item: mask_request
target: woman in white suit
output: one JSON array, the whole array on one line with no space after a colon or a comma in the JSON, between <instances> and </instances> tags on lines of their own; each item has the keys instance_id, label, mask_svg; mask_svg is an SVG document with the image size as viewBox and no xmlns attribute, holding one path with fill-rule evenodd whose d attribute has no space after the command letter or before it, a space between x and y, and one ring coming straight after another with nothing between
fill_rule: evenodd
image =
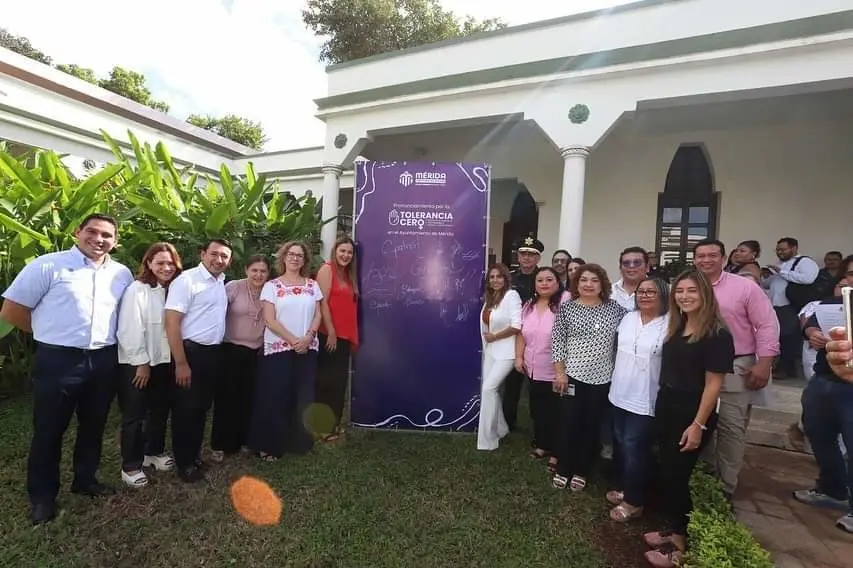
<instances>
[{"instance_id":1,"label":"woman in white suit","mask_svg":"<svg viewBox=\"0 0 853 568\"><path fill-rule=\"evenodd\" d=\"M478 450L494 450L498 448L500 439L508 433L509 429L504 418L499 388L513 367L515 356L515 336L521 330L522 314L522 303L519 294L510 287L510 272L504 264L495 264L488 271L484 306L480 314L481 330L484 342L483 351L481 399L477 446Z\"/></svg>"}]
</instances>

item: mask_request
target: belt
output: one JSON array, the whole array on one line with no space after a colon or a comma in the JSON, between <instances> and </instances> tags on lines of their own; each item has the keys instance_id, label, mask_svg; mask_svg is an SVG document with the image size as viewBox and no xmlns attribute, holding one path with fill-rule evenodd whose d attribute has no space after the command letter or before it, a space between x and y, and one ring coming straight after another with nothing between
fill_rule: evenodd
<instances>
[{"instance_id":1,"label":"belt","mask_svg":"<svg viewBox=\"0 0 853 568\"><path fill-rule=\"evenodd\" d=\"M748 357L753 357L756 355L753 353L749 353L751 354L737 354L736 353L735 358Z\"/></svg>"},{"instance_id":2,"label":"belt","mask_svg":"<svg viewBox=\"0 0 853 568\"><path fill-rule=\"evenodd\" d=\"M78 353L90 353L97 352L116 347L115 344L105 346L97 348L82 348L58 345L50 344L36 341L38 347L51 350Z\"/></svg>"},{"instance_id":3,"label":"belt","mask_svg":"<svg viewBox=\"0 0 853 568\"><path fill-rule=\"evenodd\" d=\"M184 345L189 346L195 348L210 350L221 348L221 344L217 343L218 344L203 344L190 340L184 340Z\"/></svg>"}]
</instances>

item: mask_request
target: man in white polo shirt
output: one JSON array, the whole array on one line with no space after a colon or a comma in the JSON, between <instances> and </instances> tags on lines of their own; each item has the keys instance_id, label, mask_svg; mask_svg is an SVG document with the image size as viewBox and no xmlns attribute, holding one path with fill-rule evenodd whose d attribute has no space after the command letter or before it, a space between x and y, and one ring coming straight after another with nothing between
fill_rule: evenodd
<instances>
[{"instance_id":1,"label":"man in white polo shirt","mask_svg":"<svg viewBox=\"0 0 853 568\"><path fill-rule=\"evenodd\" d=\"M231 261L232 249L229 241L214 239L209 241L201 252L201 263L196 267L185 271L171 283L165 306L165 327L174 363L177 386L172 417L173 448L178 475L184 481L195 482L204 479L199 458L203 439L207 413L211 405L214 388L220 373L220 347L224 337L227 307L228 303L224 283L224 273Z\"/></svg>"},{"instance_id":2,"label":"man in white polo shirt","mask_svg":"<svg viewBox=\"0 0 853 568\"><path fill-rule=\"evenodd\" d=\"M123 293L134 279L129 269L108 256L117 243L117 223L112 217L97 214L86 217L76 230L77 245L68 250L41 256L25 266L5 292L0 317L24 332L31 332L37 344L32 368L34 429L27 465L27 485L33 525L45 523L55 518L60 476L59 471L63 436L76 410L78 424L74 453L74 475L71 492L95 497L113 494L113 489L97 481L96 475L100 460L104 427L115 392L118 373L116 334L118 308Z\"/></svg>"}]
</instances>

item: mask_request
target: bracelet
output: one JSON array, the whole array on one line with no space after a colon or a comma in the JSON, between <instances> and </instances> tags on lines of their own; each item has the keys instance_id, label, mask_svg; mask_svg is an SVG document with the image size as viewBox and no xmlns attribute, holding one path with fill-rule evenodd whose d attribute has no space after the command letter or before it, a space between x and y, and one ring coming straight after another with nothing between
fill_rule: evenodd
<instances>
[{"instance_id":1,"label":"bracelet","mask_svg":"<svg viewBox=\"0 0 853 568\"><path fill-rule=\"evenodd\" d=\"M701 430L706 431L707 431L707 426L699 423L699 422L694 420L693 423L693 425L699 426Z\"/></svg>"}]
</instances>

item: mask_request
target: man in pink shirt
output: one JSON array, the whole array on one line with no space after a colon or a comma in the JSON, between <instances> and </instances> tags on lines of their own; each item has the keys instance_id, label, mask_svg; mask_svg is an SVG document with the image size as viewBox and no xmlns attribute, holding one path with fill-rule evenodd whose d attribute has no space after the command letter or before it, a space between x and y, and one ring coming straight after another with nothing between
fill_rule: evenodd
<instances>
[{"instance_id":1,"label":"man in pink shirt","mask_svg":"<svg viewBox=\"0 0 853 568\"><path fill-rule=\"evenodd\" d=\"M694 245L694 265L711 281L723 317L733 337L735 348L734 373L726 375L720 397L718 424L715 443L709 444L706 454L720 477L729 498L734 494L743 462L749 408L753 394L766 386L770 378L773 360L779 353L779 324L771 302L764 292L753 280L723 271L726 254L724 244L716 239L705 239Z\"/></svg>"}]
</instances>

